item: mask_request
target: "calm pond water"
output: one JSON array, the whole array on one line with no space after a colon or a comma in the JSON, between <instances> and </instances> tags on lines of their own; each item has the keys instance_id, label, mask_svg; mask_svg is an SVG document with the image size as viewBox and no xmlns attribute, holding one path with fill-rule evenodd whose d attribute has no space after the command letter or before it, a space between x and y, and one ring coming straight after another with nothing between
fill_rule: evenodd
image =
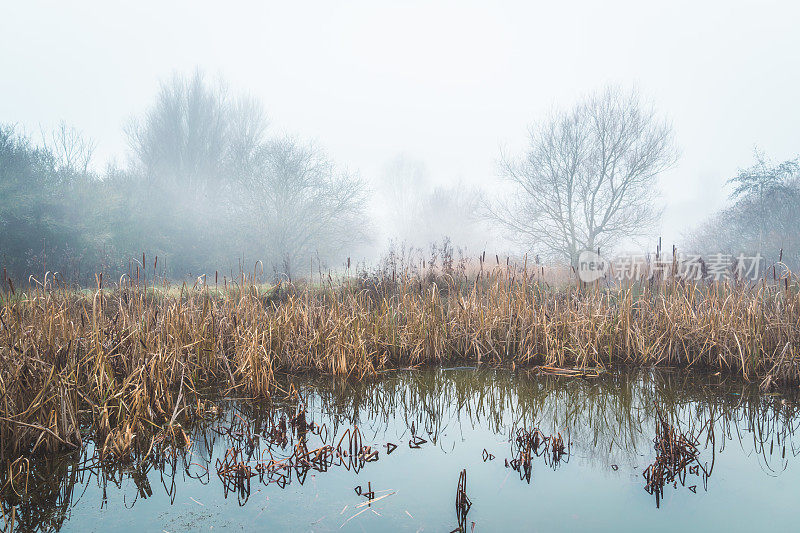
<instances>
[{"instance_id":1,"label":"calm pond water","mask_svg":"<svg viewBox=\"0 0 800 533\"><path fill-rule=\"evenodd\" d=\"M499 370L450 369L386 372L380 379L358 384L332 378L294 379L300 397L270 405L221 400L219 415L203 427L192 428L190 451L113 469L98 468L92 448L54 461L33 480L34 496L24 501L2 501L6 514L13 502L22 530L103 531L454 531L506 531L603 530L737 531L797 529L800 470L795 432L799 418L796 398L781 394L765 395L752 385L717 376L687 375L683 372L643 372L604 375L597 378L538 376ZM472 506L458 510L455 503L462 470L466 470L466 495ZM397 446L387 455L387 442Z\"/></svg>"}]
</instances>

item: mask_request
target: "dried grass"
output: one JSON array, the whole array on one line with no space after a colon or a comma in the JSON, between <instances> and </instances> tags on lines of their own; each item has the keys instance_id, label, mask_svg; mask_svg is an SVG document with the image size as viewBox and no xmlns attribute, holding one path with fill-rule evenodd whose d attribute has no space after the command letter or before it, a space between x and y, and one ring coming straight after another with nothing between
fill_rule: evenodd
<instances>
[{"instance_id":1,"label":"dried grass","mask_svg":"<svg viewBox=\"0 0 800 533\"><path fill-rule=\"evenodd\" d=\"M734 373L767 386L800 382L800 298L797 279L788 274L776 282L696 284L674 279L659 283L645 281L619 287L554 288L532 272L510 265L486 271L483 264L475 277L465 274L366 276L318 285L265 287L241 278L241 282L222 289L199 283L193 287L154 287L124 278L114 289L103 289L101 276L93 293L54 287L48 280L4 297L0 313L0 455L8 458L81 446L81 428L91 427L92 438L107 456L123 460L134 446L152 447L155 438L181 440L177 421L204 414L202 387L212 386L244 397L268 397L278 389L276 374L310 372L361 379L389 368L467 361L472 364L594 369L593 373L611 365L680 366Z\"/></svg>"}]
</instances>

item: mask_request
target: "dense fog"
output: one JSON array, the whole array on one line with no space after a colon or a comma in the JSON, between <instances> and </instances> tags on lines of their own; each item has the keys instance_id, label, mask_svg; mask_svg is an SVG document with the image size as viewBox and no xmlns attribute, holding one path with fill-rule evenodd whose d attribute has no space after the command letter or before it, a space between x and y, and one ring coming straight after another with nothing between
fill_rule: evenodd
<instances>
[{"instance_id":1,"label":"dense fog","mask_svg":"<svg viewBox=\"0 0 800 533\"><path fill-rule=\"evenodd\" d=\"M89 26L78 15L89 7L62 14L82 30L83 40L63 39L50 58L11 40L0 63L4 67L0 111L0 263L4 277L23 282L57 272L63 280L94 285L97 272L113 278L140 270L172 279L223 279L257 271L264 280L294 279L334 272L368 272L392 257L412 264L445 256L467 261L486 256L569 267L585 249L607 256L669 252L758 256L800 267L800 176L794 108L782 115L762 113L794 93L798 80L781 71L763 94L700 69L705 54L777 66L787 45L750 35L759 56L747 56L734 46L747 17L736 11L729 26L708 29L728 51L700 39L675 45L635 29L641 46L624 52L615 38L587 26L609 72L596 72L587 62L593 47L552 51L547 61L534 68L542 53L519 23L536 14L519 5L502 12L487 7L442 5L428 10L412 5L358 29L371 39L355 48L347 32L315 35L303 28L292 43L279 23L299 15L275 8L241 9L271 29L263 38L221 27L226 39L202 29L215 26L214 14L199 5L190 17L208 26L174 26L175 37L168 37L142 7L123 14L95 8L98 19L109 21L127 13L142 23L141 36L153 32L140 51L121 41L100 42L107 29ZM97 77L99 86L119 89L74 92L87 81L71 74L56 82L55 57L86 70L107 68L86 55L87 45L101 57L106 46L129 59L150 57L158 69L132 60L130 73ZM557 8L547 8L536 21L544 35L560 36L569 26ZM664 71L682 73L663 86L658 60L643 64L641 55L671 49L682 64L663 63ZM31 5L12 8L0 24L7 36L20 31L12 22L29 20L42 6ZM780 35L784 18L760 12L759 34ZM722 115L697 112L743 95L751 102ZM628 28L645 15L627 11L622 19L593 13L612 28ZM309 29L345 15L321 7L307 18ZM63 29L37 27L35 34L54 43ZM165 7L164 21L178 21L189 12ZM340 71L327 69L323 62L352 61ZM397 24L417 31L417 41L396 28ZM568 77L576 64L583 68L579 81ZM215 54L206 44L206 37L226 52ZM94 113L93 101L116 114ZM712 21L715 12L702 10L696 16ZM501 132L492 116L507 120ZM121 79L137 82L120 90ZM346 13L366 15L351 5ZM694 79L706 89L689 88ZM592 15L586 6L578 20ZM450 16L456 23L444 32Z\"/></svg>"}]
</instances>

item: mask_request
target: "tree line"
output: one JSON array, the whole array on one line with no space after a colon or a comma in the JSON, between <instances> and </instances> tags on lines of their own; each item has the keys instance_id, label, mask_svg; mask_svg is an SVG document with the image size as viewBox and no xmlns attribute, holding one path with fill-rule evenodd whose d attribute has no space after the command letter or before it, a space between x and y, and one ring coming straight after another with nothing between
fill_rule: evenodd
<instances>
[{"instance_id":1,"label":"tree line","mask_svg":"<svg viewBox=\"0 0 800 533\"><path fill-rule=\"evenodd\" d=\"M487 227L514 244L518 251L556 262L574 265L581 250L612 251L628 238L652 235L661 212L656 178L678 161L678 152L671 124L635 92L613 87L591 94L568 109L555 111L530 127L527 147L519 154L500 154L501 195L462 186L436 187L428 181L423 165L403 155L390 162L374 191L358 175L341 168L317 145L297 137L273 134L261 103L252 97L232 93L224 84L209 82L199 71L189 76L176 75L163 83L148 110L124 127L130 161L98 171L91 165L95 144L64 124L38 143L12 125L0 125L0 263L4 275L25 279L55 271L71 281L90 283L98 270L116 276L142 266L171 278L251 270L254 264L276 278L302 276L315 269L335 268L364 253L376 239L376 221L400 241L419 244L449 237L448 243L487 246ZM685 246L698 252L760 252L800 263L800 174L796 160L773 165L760 153L754 166L732 177L731 205L688 235ZM367 203L377 197L385 204L380 213L371 213Z\"/></svg>"},{"instance_id":2,"label":"tree line","mask_svg":"<svg viewBox=\"0 0 800 533\"><path fill-rule=\"evenodd\" d=\"M164 83L149 110L124 128L132 156L129 165L109 167L102 172L91 171L88 163L93 145L66 127L57 137L61 144L37 144L8 124L0 129L0 262L10 276L59 272L70 280L91 281L96 270L117 274L130 271L131 261L140 257L143 250L161 274L174 277L251 269L255 261L278 276L291 276L314 260L335 264L370 239L365 211L367 189L359 177L337 167L321 148L296 137L270 135L266 116L258 100L231 94L224 86L211 84L198 72L189 77L176 76Z\"/></svg>"},{"instance_id":3,"label":"tree line","mask_svg":"<svg viewBox=\"0 0 800 533\"><path fill-rule=\"evenodd\" d=\"M725 253L729 255L744 253L760 256L769 264L780 261L794 271L800 269L800 163L797 158L778 163L771 162L761 151L755 150L755 164L750 167L741 170L727 182L732 188L729 198L729 205L712 215L702 224L687 236L686 245L689 250L699 253Z\"/></svg>"}]
</instances>

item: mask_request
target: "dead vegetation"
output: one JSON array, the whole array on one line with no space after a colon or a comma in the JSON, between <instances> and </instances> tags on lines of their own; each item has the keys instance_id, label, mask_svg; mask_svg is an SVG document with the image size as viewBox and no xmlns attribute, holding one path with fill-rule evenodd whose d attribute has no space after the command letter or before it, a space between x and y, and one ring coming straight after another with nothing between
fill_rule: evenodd
<instances>
[{"instance_id":1,"label":"dead vegetation","mask_svg":"<svg viewBox=\"0 0 800 533\"><path fill-rule=\"evenodd\" d=\"M134 483L137 492L130 506L163 490L172 502L187 483L210 484L244 505L255 491L289 489L332 470L345 469L358 476L357 503L349 506L352 519L375 502L386 502L395 490L376 487L369 480L375 461L392 462L401 469L419 454L435 453L438 448L450 449L450 441L461 439L450 429L456 425L479 425L508 439L511 453L473 446L475 463L494 461L494 451L500 455L493 466L501 487L503 464L519 461L521 478L527 463L542 462L553 469L568 462L572 450L580 457L621 471L638 462L640 451L656 443L656 459L671 449L668 443L658 448L665 435L682 436L713 463L714 442L698 436L718 434L717 446L721 451L726 441L737 442L771 471L780 472L799 454L794 438L798 423L796 397L761 394L756 385L722 380L718 377L669 372L607 373L593 380L545 375L530 379L506 371L487 369L466 372L462 370L397 371L381 379L359 381L317 376L278 382L282 391L266 402L217 398L180 408L171 430L134 438L125 460L102 454L102 447L93 437L89 419L82 428L85 444L80 451L17 457L0 470L0 506L6 525L15 522L20 530L55 529L69 517L69 510L90 485L96 485L105 498L126 484ZM690 480L699 462L694 462L672 482L685 483L686 491L706 486ZM675 430L670 433L652 425L662 419ZM409 448L391 443L412 436ZM468 532L471 524L459 518L459 525ZM472 485L474 490L485 490L485 482ZM415 450L412 444L423 440L423 450ZM343 488L352 498L351 485ZM291 383L304 383L299 390Z\"/></svg>"},{"instance_id":2,"label":"dead vegetation","mask_svg":"<svg viewBox=\"0 0 800 533\"><path fill-rule=\"evenodd\" d=\"M643 281L620 287L553 288L542 279L540 270L500 264L489 270L483 260L473 276L463 269L435 275L411 275L395 272L301 286L283 284L269 288L253 283L243 273L238 283L170 287L127 276L109 290L98 275L96 290L79 292L58 286L50 275L32 283L26 293L8 288L0 308L0 453L5 459L79 447L88 436L105 455L122 461L137 447L151 448L165 441L187 445L183 425L209 414L202 389L210 387L243 397L267 397L280 391L277 374L308 372L361 379L391 368L464 361L476 365L506 365L535 368L539 373L593 377L611 365L681 366L730 372L769 386L800 382L800 298L797 279L788 274L772 282L695 284L676 279L659 282Z\"/></svg>"},{"instance_id":3,"label":"dead vegetation","mask_svg":"<svg viewBox=\"0 0 800 533\"><path fill-rule=\"evenodd\" d=\"M655 496L657 508L664 497L664 487L671 484L676 488L680 485L684 487L694 479L699 479L705 489L712 471L714 463L700 463L700 436L707 431L707 445L710 445L713 455L715 443L713 420L709 420L699 431L697 435L682 432L679 428L667 421L661 411L656 408L656 435L654 439L654 445L656 452L655 461L644 470L642 474L646 482L645 490ZM696 484L689 484L688 489L695 493L697 488Z\"/></svg>"}]
</instances>

